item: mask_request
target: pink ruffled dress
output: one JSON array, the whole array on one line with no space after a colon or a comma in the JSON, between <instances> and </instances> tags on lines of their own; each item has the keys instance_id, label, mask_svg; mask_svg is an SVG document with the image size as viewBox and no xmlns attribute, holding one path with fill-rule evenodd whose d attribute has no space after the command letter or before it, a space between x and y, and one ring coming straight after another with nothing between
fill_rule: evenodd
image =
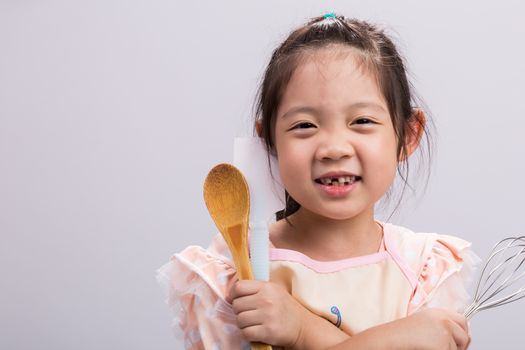
<instances>
[{"instance_id":1,"label":"pink ruffled dress","mask_svg":"<svg viewBox=\"0 0 525 350\"><path fill-rule=\"evenodd\" d=\"M433 233L415 233L406 228L388 223L377 222L383 227L383 240L380 250L374 254L335 261L317 261L297 251L275 248L270 242L270 280L284 286L288 292L312 312L328 320L348 334L352 335L374 326L407 316L423 308L436 307L462 312L471 300L467 291L474 270L480 261L479 257L470 249L471 243L453 236ZM174 313L173 329L178 339L184 340L185 349L229 349L250 349L249 343L243 338L231 306L224 298L236 279L236 271L227 244L218 232L207 249L197 246L189 246L181 252L173 255L167 263L157 270L157 280L165 289L168 304Z\"/></svg>"}]
</instances>

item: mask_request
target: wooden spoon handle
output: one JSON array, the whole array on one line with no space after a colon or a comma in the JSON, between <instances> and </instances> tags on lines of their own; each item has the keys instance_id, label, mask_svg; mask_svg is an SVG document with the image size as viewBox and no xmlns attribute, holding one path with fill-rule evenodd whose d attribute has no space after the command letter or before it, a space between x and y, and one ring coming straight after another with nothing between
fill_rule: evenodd
<instances>
[{"instance_id":1,"label":"wooden spoon handle","mask_svg":"<svg viewBox=\"0 0 525 350\"><path fill-rule=\"evenodd\" d=\"M247 236L241 233L247 232L247 226L243 224L239 224L227 228L227 234L225 238L227 242L237 270L238 278L241 280L253 280L254 278L249 258L246 240ZM272 346L261 343L251 343L251 350L272 350Z\"/></svg>"},{"instance_id":2,"label":"wooden spoon handle","mask_svg":"<svg viewBox=\"0 0 525 350\"><path fill-rule=\"evenodd\" d=\"M251 343L251 349L254 350L272 350L272 346L270 345L259 343Z\"/></svg>"},{"instance_id":3,"label":"wooden spoon handle","mask_svg":"<svg viewBox=\"0 0 525 350\"><path fill-rule=\"evenodd\" d=\"M227 234L223 236L229 247L237 271L237 275L240 280L253 280L254 278L248 252L247 235L243 233L247 232L247 226L244 222L236 225L231 226L226 229Z\"/></svg>"}]
</instances>

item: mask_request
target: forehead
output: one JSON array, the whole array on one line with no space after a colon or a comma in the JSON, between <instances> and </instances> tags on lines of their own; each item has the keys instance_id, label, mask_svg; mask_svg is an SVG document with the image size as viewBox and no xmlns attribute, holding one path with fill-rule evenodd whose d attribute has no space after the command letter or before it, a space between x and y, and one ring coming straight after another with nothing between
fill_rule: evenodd
<instances>
[{"instance_id":1,"label":"forehead","mask_svg":"<svg viewBox=\"0 0 525 350\"><path fill-rule=\"evenodd\" d=\"M285 89L279 108L297 103L310 105L315 104L356 103L365 101L370 102L380 103L386 107L386 103L373 70L363 54L356 49L339 45L307 51L299 59L296 67Z\"/></svg>"},{"instance_id":2,"label":"forehead","mask_svg":"<svg viewBox=\"0 0 525 350\"><path fill-rule=\"evenodd\" d=\"M355 68L358 68L364 60L366 56L362 51L356 48L342 45L343 44L331 44L318 48L306 49L298 61L297 67L312 64L321 67L329 62L336 61L344 61L348 60L351 65L353 63Z\"/></svg>"}]
</instances>

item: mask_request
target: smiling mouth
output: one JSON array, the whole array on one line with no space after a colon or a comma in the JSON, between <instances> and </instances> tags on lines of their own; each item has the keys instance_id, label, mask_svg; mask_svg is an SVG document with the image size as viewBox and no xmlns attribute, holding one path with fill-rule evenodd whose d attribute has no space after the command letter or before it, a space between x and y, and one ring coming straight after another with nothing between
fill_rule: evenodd
<instances>
[{"instance_id":1,"label":"smiling mouth","mask_svg":"<svg viewBox=\"0 0 525 350\"><path fill-rule=\"evenodd\" d=\"M326 186L341 186L350 185L357 181L361 180L361 176L341 176L343 177L322 178L313 180L317 183Z\"/></svg>"}]
</instances>

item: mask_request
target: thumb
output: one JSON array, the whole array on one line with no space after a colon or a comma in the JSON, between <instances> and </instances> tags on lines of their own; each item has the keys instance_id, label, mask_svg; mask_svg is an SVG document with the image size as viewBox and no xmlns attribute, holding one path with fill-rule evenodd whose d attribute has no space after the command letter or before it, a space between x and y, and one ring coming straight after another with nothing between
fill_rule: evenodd
<instances>
[{"instance_id":1,"label":"thumb","mask_svg":"<svg viewBox=\"0 0 525 350\"><path fill-rule=\"evenodd\" d=\"M228 304L232 304L233 299L232 296L232 288L229 288L227 291L226 296L225 294L225 299ZM232 286L233 288L233 285Z\"/></svg>"},{"instance_id":2,"label":"thumb","mask_svg":"<svg viewBox=\"0 0 525 350\"><path fill-rule=\"evenodd\" d=\"M232 292L235 285L238 281L239 281L237 277L234 278L233 283L229 284L229 288L227 290L225 297L225 299L228 304L232 304L233 300L233 294Z\"/></svg>"}]
</instances>

